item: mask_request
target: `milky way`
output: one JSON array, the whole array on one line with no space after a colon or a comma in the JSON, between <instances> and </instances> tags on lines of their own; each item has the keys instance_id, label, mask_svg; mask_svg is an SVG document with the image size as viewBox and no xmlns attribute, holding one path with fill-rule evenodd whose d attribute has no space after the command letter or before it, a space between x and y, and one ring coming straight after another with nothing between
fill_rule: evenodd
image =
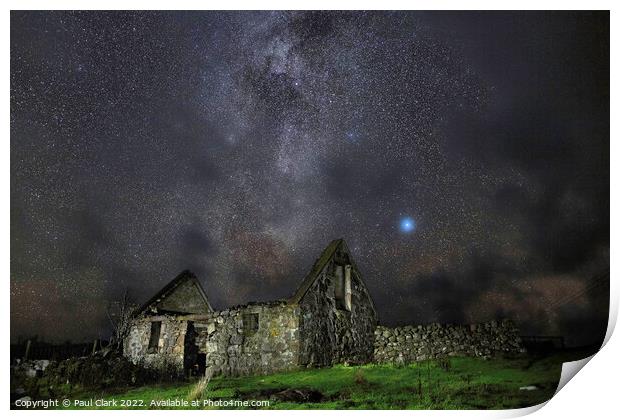
<instances>
[{"instance_id":1,"label":"milky way","mask_svg":"<svg viewBox=\"0 0 620 420\"><path fill-rule=\"evenodd\" d=\"M514 318L526 333L565 335L581 343L597 341L605 327L607 290L593 277L609 268L609 14L530 13L278 12L233 13L205 12L12 12L11 21L11 337L37 334L50 340L85 339L109 334L104 307L128 288L136 301L145 300L186 267L197 273L215 307L290 296L323 248L334 238L345 237L376 302L382 323L474 322L503 317ZM401 229L402 218L411 218L415 229Z\"/></svg>"}]
</instances>

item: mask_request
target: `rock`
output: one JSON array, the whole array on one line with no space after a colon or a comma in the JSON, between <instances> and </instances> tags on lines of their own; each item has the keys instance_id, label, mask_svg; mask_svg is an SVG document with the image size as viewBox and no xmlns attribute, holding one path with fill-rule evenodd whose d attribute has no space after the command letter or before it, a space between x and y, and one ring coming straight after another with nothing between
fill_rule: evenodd
<instances>
[{"instance_id":1,"label":"rock","mask_svg":"<svg viewBox=\"0 0 620 420\"><path fill-rule=\"evenodd\" d=\"M243 336L239 334L234 334L236 335L232 335L230 339L230 344L235 345L239 345L243 343Z\"/></svg>"},{"instance_id":2,"label":"rock","mask_svg":"<svg viewBox=\"0 0 620 420\"><path fill-rule=\"evenodd\" d=\"M320 402L324 399L324 395L319 391L312 389L308 389L302 388L300 389L287 389L276 393L271 395L270 399L275 401L292 402L304 402L315 403Z\"/></svg>"}]
</instances>

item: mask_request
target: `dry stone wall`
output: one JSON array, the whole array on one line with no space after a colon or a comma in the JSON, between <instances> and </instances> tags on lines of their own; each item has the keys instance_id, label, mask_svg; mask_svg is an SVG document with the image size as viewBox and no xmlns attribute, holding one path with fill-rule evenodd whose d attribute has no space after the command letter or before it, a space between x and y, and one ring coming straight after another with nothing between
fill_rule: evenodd
<instances>
[{"instance_id":1,"label":"dry stone wall","mask_svg":"<svg viewBox=\"0 0 620 420\"><path fill-rule=\"evenodd\" d=\"M512 322L506 320L499 322L494 321L486 323L471 325L445 325L435 324L397 327L393 328L378 326L375 331L374 350L374 362L379 363L403 363L460 355L480 357L487 357L501 352L512 353L524 352L518 331Z\"/></svg>"}]
</instances>

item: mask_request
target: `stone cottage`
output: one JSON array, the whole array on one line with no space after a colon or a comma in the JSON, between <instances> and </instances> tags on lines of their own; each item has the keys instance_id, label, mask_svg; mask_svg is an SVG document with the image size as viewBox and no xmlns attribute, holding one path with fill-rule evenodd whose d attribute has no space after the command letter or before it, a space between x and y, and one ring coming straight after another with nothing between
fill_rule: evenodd
<instances>
[{"instance_id":1,"label":"stone cottage","mask_svg":"<svg viewBox=\"0 0 620 420\"><path fill-rule=\"evenodd\" d=\"M171 367L186 374L202 375L208 367L214 374L233 375L262 374L299 368L328 366L338 363L367 363L373 360L375 333L377 325L377 312L368 290L344 240L340 239L331 242L318 258L292 297L274 302L251 303L215 312L201 284L191 272L185 271L181 273L141 307L136 314L129 334L124 343L124 355L134 362L154 367Z\"/></svg>"}]
</instances>

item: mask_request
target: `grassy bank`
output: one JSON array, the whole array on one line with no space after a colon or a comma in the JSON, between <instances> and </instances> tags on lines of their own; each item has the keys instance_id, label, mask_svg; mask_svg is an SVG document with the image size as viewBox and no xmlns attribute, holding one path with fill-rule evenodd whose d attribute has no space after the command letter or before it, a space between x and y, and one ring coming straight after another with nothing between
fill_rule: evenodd
<instances>
[{"instance_id":1,"label":"grassy bank","mask_svg":"<svg viewBox=\"0 0 620 420\"><path fill-rule=\"evenodd\" d=\"M403 366L381 365L345 366L242 378L213 378L198 400L231 401L269 400L269 409L487 409L519 408L538 404L547 400L553 396L560 376L562 361L578 359L586 355L564 353L545 357L524 356L486 360L462 357L456 357L442 361L421 362ZM195 382L182 384L151 386L132 389L102 392L74 390L71 399L88 400L102 399L107 402L125 400L138 401L139 406L134 408L161 408L161 402L188 401L188 397L195 388ZM535 386L534 390L519 390L526 386Z\"/></svg>"}]
</instances>

